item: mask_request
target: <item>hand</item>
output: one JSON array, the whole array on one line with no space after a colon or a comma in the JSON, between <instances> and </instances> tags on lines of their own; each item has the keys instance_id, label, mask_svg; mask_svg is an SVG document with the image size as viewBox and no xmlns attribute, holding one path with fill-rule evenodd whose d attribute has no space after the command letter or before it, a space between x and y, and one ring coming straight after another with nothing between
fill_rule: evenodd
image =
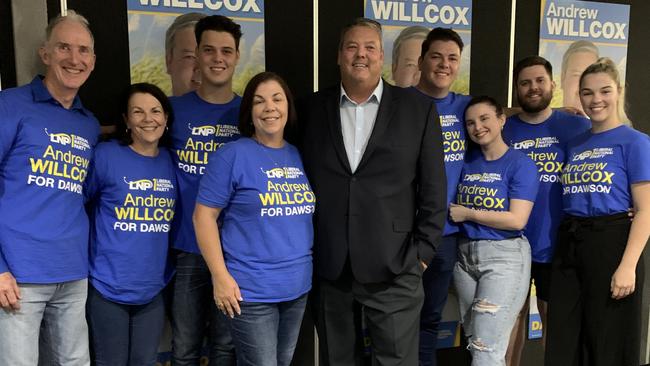
<instances>
[{"instance_id":1,"label":"hand","mask_svg":"<svg viewBox=\"0 0 650 366\"><path fill-rule=\"evenodd\" d=\"M635 272L635 268L631 268L627 267L619 266L614 274L613 274L610 286L610 289L612 293L611 297L618 300L630 295L635 291L635 280L636 276Z\"/></svg>"},{"instance_id":2,"label":"hand","mask_svg":"<svg viewBox=\"0 0 650 366\"><path fill-rule=\"evenodd\" d=\"M471 213L471 209L468 208L457 204L451 203L450 202L449 211L449 215L453 222L460 223L458 222L463 222L468 220Z\"/></svg>"},{"instance_id":3,"label":"hand","mask_svg":"<svg viewBox=\"0 0 650 366\"><path fill-rule=\"evenodd\" d=\"M238 285L232 276L227 271L222 274L224 275L213 276L212 280L214 290L213 295L217 308L229 317L233 318L235 314L240 315L241 313L239 302L243 300Z\"/></svg>"},{"instance_id":4,"label":"hand","mask_svg":"<svg viewBox=\"0 0 650 366\"><path fill-rule=\"evenodd\" d=\"M19 301L21 298L20 290L14 277L10 272L0 273L0 306L6 310L20 310L20 303Z\"/></svg>"}]
</instances>

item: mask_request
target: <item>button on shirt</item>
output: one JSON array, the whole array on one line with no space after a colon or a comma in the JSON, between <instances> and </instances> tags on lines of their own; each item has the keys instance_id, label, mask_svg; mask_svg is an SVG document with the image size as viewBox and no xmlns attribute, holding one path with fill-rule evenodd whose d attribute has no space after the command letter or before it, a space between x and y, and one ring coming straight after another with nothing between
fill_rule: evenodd
<instances>
[{"instance_id":1,"label":"button on shirt","mask_svg":"<svg viewBox=\"0 0 650 366\"><path fill-rule=\"evenodd\" d=\"M355 172L366 148L368 142L375 123L383 90L383 82L381 79L377 86L367 100L361 103L356 103L348 97L342 85L341 86L340 115L343 139L344 144L352 172Z\"/></svg>"}]
</instances>

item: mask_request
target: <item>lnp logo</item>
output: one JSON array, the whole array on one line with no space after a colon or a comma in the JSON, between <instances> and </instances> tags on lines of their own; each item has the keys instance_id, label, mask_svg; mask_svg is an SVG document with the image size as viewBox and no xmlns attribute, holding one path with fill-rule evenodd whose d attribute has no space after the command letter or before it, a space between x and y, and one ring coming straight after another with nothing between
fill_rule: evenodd
<instances>
[{"instance_id":1,"label":"lnp logo","mask_svg":"<svg viewBox=\"0 0 650 366\"><path fill-rule=\"evenodd\" d=\"M531 148L535 146L535 140L526 140L518 142L517 142L513 144L513 148L518 150L523 149L527 149Z\"/></svg>"},{"instance_id":2,"label":"lnp logo","mask_svg":"<svg viewBox=\"0 0 650 366\"><path fill-rule=\"evenodd\" d=\"M463 181L469 182L473 182L476 181L489 183L497 181L501 181L501 177L499 173L477 173L473 174L466 174L464 177Z\"/></svg>"},{"instance_id":3,"label":"lnp logo","mask_svg":"<svg viewBox=\"0 0 650 366\"><path fill-rule=\"evenodd\" d=\"M73 134L61 133L49 133L47 128L44 128L45 133L49 136L50 142L58 144L64 146L69 146L76 149L84 151L88 150L90 147L89 141L81 137Z\"/></svg>"},{"instance_id":4,"label":"lnp logo","mask_svg":"<svg viewBox=\"0 0 650 366\"><path fill-rule=\"evenodd\" d=\"M608 155L612 155L613 153L613 149L611 148L595 148L593 149L584 151L579 154L574 155L572 161L577 161L584 160L589 158L592 159L601 158Z\"/></svg>"},{"instance_id":5,"label":"lnp logo","mask_svg":"<svg viewBox=\"0 0 650 366\"><path fill-rule=\"evenodd\" d=\"M173 189L173 185L170 180L166 179L143 179L130 181L125 177L123 177L124 182L129 186L129 190L136 190L145 191L150 190L162 192L167 192L171 189Z\"/></svg>"},{"instance_id":6,"label":"lnp logo","mask_svg":"<svg viewBox=\"0 0 650 366\"><path fill-rule=\"evenodd\" d=\"M191 130L191 134L197 136L207 136L214 135L217 129L213 126L207 125L192 127L189 123L188 126Z\"/></svg>"},{"instance_id":7,"label":"lnp logo","mask_svg":"<svg viewBox=\"0 0 650 366\"><path fill-rule=\"evenodd\" d=\"M260 167L260 170L270 179L276 179L280 178L295 179L305 174L298 168L294 167L282 167L284 168L277 167L269 170L265 170Z\"/></svg>"},{"instance_id":8,"label":"lnp logo","mask_svg":"<svg viewBox=\"0 0 650 366\"><path fill-rule=\"evenodd\" d=\"M208 137L206 136L229 137L240 134L237 127L233 125L224 124L210 125L193 126L188 123L188 127L190 130L192 135L197 136L201 136Z\"/></svg>"}]
</instances>

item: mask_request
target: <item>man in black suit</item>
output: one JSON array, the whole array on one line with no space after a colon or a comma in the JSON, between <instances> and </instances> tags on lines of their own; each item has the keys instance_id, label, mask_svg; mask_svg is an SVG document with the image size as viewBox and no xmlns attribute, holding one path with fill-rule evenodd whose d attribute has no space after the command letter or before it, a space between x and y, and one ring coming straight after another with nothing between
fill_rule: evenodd
<instances>
[{"instance_id":1,"label":"man in black suit","mask_svg":"<svg viewBox=\"0 0 650 366\"><path fill-rule=\"evenodd\" d=\"M375 21L359 18L342 30L338 56L342 85L315 94L310 103L302 142L305 167L317 198L314 247L315 277L313 297L316 307L316 322L321 344L321 362L326 365L342 366L360 364L362 345L360 341L361 323L365 324L371 343L372 365L417 365L419 316L423 300L421 274L435 254L435 247L439 243L446 214L446 186L440 125L434 104L415 91L391 86L380 79L384 55L381 40L381 26Z\"/></svg>"}]
</instances>

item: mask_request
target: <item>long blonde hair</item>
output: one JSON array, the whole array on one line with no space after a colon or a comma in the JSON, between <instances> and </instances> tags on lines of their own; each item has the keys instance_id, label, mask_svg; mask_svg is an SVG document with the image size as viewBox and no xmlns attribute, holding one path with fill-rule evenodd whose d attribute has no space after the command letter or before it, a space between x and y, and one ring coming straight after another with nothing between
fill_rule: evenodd
<instances>
[{"instance_id":1,"label":"long blonde hair","mask_svg":"<svg viewBox=\"0 0 650 366\"><path fill-rule=\"evenodd\" d=\"M580 77L579 85L582 89L584 79L586 75L598 73L604 73L610 76L615 83L619 92L619 96L617 102L617 115L622 123L632 127L632 123L626 114L625 95L625 91L620 79L620 74L616 65L609 57L601 57L594 63L587 67Z\"/></svg>"}]
</instances>

